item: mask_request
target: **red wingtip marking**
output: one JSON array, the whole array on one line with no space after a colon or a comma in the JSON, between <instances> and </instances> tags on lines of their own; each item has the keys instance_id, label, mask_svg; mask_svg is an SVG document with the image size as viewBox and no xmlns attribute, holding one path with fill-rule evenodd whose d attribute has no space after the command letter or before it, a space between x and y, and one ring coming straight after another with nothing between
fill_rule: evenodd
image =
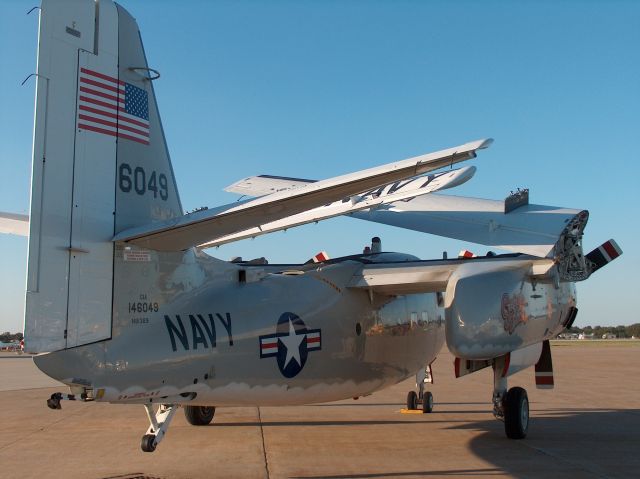
<instances>
[{"instance_id":1,"label":"red wingtip marking","mask_svg":"<svg viewBox=\"0 0 640 479\"><path fill-rule=\"evenodd\" d=\"M612 260L616 258L620 255L619 251L617 250L611 240L602 245L606 252Z\"/></svg>"}]
</instances>

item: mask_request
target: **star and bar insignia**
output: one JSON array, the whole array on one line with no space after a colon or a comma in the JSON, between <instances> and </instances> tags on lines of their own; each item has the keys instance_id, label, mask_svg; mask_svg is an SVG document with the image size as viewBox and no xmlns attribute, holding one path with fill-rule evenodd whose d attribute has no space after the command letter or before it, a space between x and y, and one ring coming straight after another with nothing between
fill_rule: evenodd
<instances>
[{"instance_id":1,"label":"star and bar insignia","mask_svg":"<svg viewBox=\"0 0 640 479\"><path fill-rule=\"evenodd\" d=\"M306 363L309 352L321 349L321 329L308 329L300 317L290 312L286 312L281 315L277 325L275 334L259 336L260 348L260 358L276 357L279 370L286 378L292 378L299 374Z\"/></svg>"}]
</instances>

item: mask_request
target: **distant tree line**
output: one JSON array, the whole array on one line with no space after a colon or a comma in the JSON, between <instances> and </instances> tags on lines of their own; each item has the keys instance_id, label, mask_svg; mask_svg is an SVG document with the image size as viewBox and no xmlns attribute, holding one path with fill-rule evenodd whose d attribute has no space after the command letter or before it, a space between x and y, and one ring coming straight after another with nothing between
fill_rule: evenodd
<instances>
[{"instance_id":1,"label":"distant tree line","mask_svg":"<svg viewBox=\"0 0 640 479\"><path fill-rule=\"evenodd\" d=\"M0 342L4 342L7 343L15 341L21 341L23 338L23 333L20 332L16 333L5 332L1 334L0 335Z\"/></svg>"},{"instance_id":2,"label":"distant tree line","mask_svg":"<svg viewBox=\"0 0 640 479\"><path fill-rule=\"evenodd\" d=\"M570 328L569 332L578 334L582 333L590 335L592 334L596 337L602 337L602 335L609 333L615 334L619 338L629 338L633 337L640 338L640 323L636 323L628 326L621 325L617 326L587 326L583 328L575 327ZM19 341L23 339L23 333L20 332L16 333L5 332L0 335L0 342L6 342Z\"/></svg>"},{"instance_id":3,"label":"distant tree line","mask_svg":"<svg viewBox=\"0 0 640 479\"><path fill-rule=\"evenodd\" d=\"M617 326L587 326L583 328L575 327L570 328L570 332L578 334L582 333L590 335L592 334L597 338L602 337L602 335L609 333L614 334L619 338L629 338L633 337L640 338L640 323L636 323L628 326L621 325Z\"/></svg>"}]
</instances>

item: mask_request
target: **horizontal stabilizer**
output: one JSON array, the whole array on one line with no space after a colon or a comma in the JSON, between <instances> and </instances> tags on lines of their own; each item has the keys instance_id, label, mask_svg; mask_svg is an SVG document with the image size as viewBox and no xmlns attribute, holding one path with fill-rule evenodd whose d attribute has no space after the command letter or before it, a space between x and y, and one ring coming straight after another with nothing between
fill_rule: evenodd
<instances>
[{"instance_id":1,"label":"horizontal stabilizer","mask_svg":"<svg viewBox=\"0 0 640 479\"><path fill-rule=\"evenodd\" d=\"M122 231L114 237L114 241L128 242L142 247L162 251L178 251L209 242L217 238L281 219L391 183L413 177L475 157L477 150L487 148L493 140L485 139L448 149L308 184L295 189L274 193L254 200L196 212L166 221L159 222Z\"/></svg>"},{"instance_id":2,"label":"horizontal stabilizer","mask_svg":"<svg viewBox=\"0 0 640 479\"><path fill-rule=\"evenodd\" d=\"M29 236L29 217L28 215L0 212L0 233L22 236Z\"/></svg>"},{"instance_id":3,"label":"horizontal stabilizer","mask_svg":"<svg viewBox=\"0 0 640 479\"><path fill-rule=\"evenodd\" d=\"M622 250L615 241L615 240L611 239L604 243L587 254L586 257L592 264L590 269L592 273L605 266L622 254Z\"/></svg>"},{"instance_id":4,"label":"horizontal stabilizer","mask_svg":"<svg viewBox=\"0 0 640 479\"><path fill-rule=\"evenodd\" d=\"M258 197L282 191L290 190L304 186L310 183L315 183L317 180L312 180L266 175L261 175L246 178L224 188L224 191L241 194L243 196Z\"/></svg>"}]
</instances>

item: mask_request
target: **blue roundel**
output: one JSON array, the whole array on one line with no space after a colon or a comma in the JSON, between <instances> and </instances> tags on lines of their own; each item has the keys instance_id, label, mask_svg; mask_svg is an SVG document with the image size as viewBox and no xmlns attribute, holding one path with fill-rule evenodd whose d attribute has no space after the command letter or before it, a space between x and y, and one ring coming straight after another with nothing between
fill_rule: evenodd
<instances>
[{"instance_id":1,"label":"blue roundel","mask_svg":"<svg viewBox=\"0 0 640 479\"><path fill-rule=\"evenodd\" d=\"M285 377L291 378L297 375L303 368L307 361L308 353L306 339L307 328L303 321L294 313L287 312L282 314L278 322L276 330L278 335L278 352L276 357L279 370Z\"/></svg>"},{"instance_id":2,"label":"blue roundel","mask_svg":"<svg viewBox=\"0 0 640 479\"><path fill-rule=\"evenodd\" d=\"M260 336L260 358L275 357L279 369L282 375L287 378L292 378L299 374L306 364L309 352L321 349L321 329L309 330L300 317L293 312L285 312L280 317L277 324L275 334Z\"/></svg>"}]
</instances>

